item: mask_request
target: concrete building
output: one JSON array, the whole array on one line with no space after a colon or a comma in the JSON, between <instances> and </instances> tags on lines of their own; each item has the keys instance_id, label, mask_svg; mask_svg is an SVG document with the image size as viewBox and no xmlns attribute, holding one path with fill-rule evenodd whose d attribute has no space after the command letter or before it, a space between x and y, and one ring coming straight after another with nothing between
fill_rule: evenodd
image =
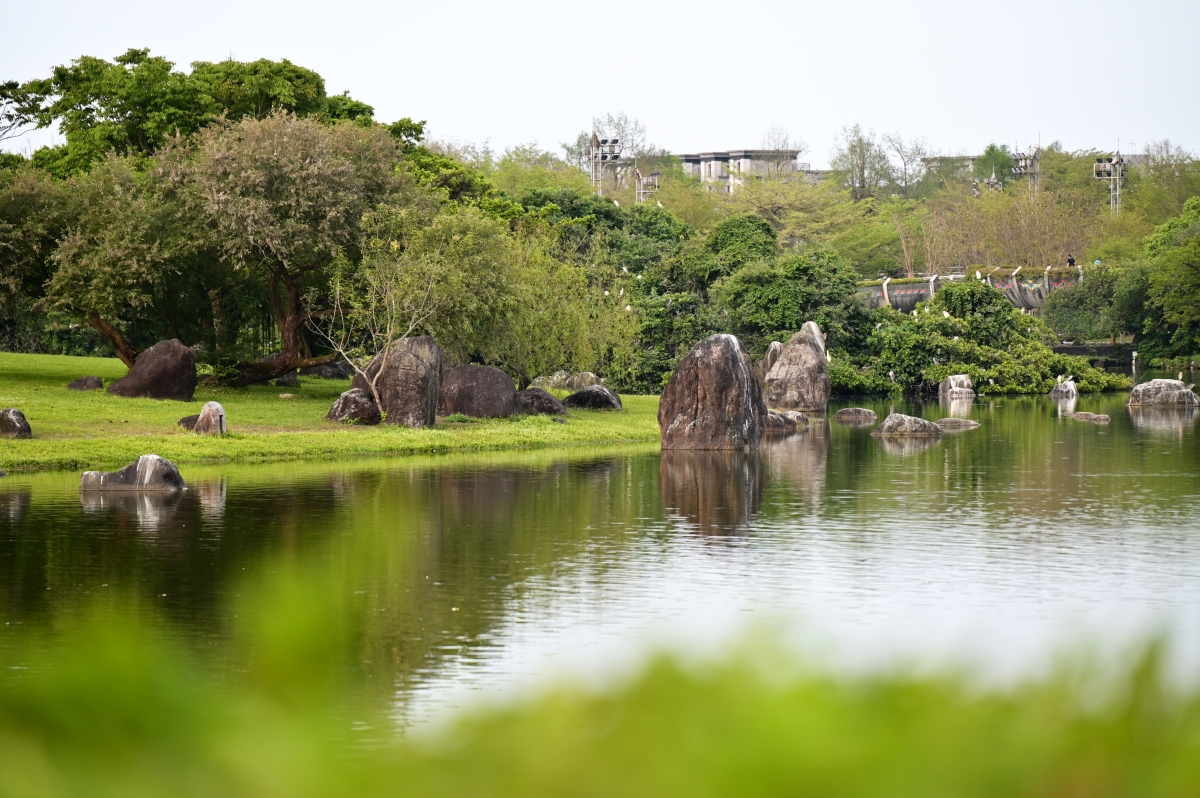
<instances>
[{"instance_id":1,"label":"concrete building","mask_svg":"<svg viewBox=\"0 0 1200 798\"><path fill-rule=\"evenodd\" d=\"M820 179L824 176L823 172L812 170L810 164L797 161L801 150L751 150L747 149L686 154L679 156L686 175L698 178L712 191L732 194L733 188L751 176L790 174L799 173L811 178Z\"/></svg>"}]
</instances>

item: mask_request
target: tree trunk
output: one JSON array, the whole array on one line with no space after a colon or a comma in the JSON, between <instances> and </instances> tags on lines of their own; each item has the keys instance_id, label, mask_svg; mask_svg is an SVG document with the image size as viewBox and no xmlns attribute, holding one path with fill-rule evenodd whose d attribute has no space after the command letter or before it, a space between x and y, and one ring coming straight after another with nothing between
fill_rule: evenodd
<instances>
[{"instance_id":1,"label":"tree trunk","mask_svg":"<svg viewBox=\"0 0 1200 798\"><path fill-rule=\"evenodd\" d=\"M337 356L337 352L317 357L302 357L307 348L302 339L302 332L305 319L302 308L299 285L284 273L277 274L272 281L270 295L280 335L281 347L280 356L271 362L253 361L239 362L236 367L240 375L233 383L238 386L261 382L276 378L295 369L332 362ZM280 282L286 290L286 298L280 296Z\"/></svg>"},{"instance_id":2,"label":"tree trunk","mask_svg":"<svg viewBox=\"0 0 1200 798\"><path fill-rule=\"evenodd\" d=\"M117 356L127 367L132 369L137 356L141 351L128 342L117 328L105 320L97 313L93 312L88 318L88 322L101 336Z\"/></svg>"}]
</instances>

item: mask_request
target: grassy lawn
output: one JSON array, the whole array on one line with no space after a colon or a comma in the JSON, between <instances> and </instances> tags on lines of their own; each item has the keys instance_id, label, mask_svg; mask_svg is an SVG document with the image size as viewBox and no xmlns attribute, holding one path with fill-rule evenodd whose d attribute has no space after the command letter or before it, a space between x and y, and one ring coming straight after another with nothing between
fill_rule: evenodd
<instances>
[{"instance_id":1,"label":"grassy lawn","mask_svg":"<svg viewBox=\"0 0 1200 798\"><path fill-rule=\"evenodd\" d=\"M127 371L117 359L0 353L0 408L15 407L23 411L33 430L32 440L0 440L0 468L12 471L103 468L124 465L143 453L156 453L177 463L265 462L302 459L658 441L657 397L623 396L626 412L572 411L563 425L546 416L439 424L436 428L417 430L393 426L355 427L326 421L324 416L338 395L349 387L349 382L302 377L300 387L280 388L263 385L239 389L199 386L191 403L115 397L103 391L76 392L65 390L68 381L91 374L103 378L106 386ZM226 409L230 434L220 438L193 435L176 425L181 417L195 413L207 400L219 401ZM284 392L295 394L292 400L278 398Z\"/></svg>"}]
</instances>

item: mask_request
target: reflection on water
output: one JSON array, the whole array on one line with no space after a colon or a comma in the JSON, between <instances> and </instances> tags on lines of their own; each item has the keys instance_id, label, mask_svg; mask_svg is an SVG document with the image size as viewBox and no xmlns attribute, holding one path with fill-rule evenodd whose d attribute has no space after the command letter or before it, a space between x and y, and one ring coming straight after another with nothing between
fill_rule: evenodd
<instances>
[{"instance_id":1,"label":"reflection on water","mask_svg":"<svg viewBox=\"0 0 1200 798\"><path fill-rule=\"evenodd\" d=\"M1076 407L1078 403L1078 396L1064 398L1051 400L1056 406L1058 416L1061 417L1076 412Z\"/></svg>"},{"instance_id":2,"label":"reflection on water","mask_svg":"<svg viewBox=\"0 0 1200 798\"><path fill-rule=\"evenodd\" d=\"M659 451L652 448L534 452L318 464L182 469L192 489L181 495L78 493L78 474L13 475L0 484L0 614L5 625L48 626L105 592L122 591L146 602L203 658L235 660L235 613L258 600L271 618L274 579L292 572L310 600L332 602L325 625L370 696L399 705L406 720L431 716L473 690L499 691L552 677L558 669L603 674L654 645L714 648L756 620L769 618L814 637L819 649L878 663L928 655L966 658L987 668L1037 669L1064 642L1063 629L1089 631L1116 644L1152 627L1170 630L1194 665L1200 665L1200 470L1194 415L1122 413L1124 396L1079 398L1079 410L1112 415L1107 427L1059 421L1059 407L1045 397L984 397L968 410L982 429L938 441L872 438L869 430L824 423L771 442L758 453ZM893 410L936 420L946 412L938 403L865 403L882 417Z\"/></svg>"},{"instance_id":3,"label":"reflection on water","mask_svg":"<svg viewBox=\"0 0 1200 798\"><path fill-rule=\"evenodd\" d=\"M747 528L760 508L765 480L765 471L761 453L724 450L671 450L662 452L659 479L662 502L668 513L683 520L687 526L703 534L732 534Z\"/></svg>"},{"instance_id":4,"label":"reflection on water","mask_svg":"<svg viewBox=\"0 0 1200 798\"><path fill-rule=\"evenodd\" d=\"M974 397L960 398L951 398L947 396L941 396L939 402L947 417L969 418L975 400Z\"/></svg>"},{"instance_id":5,"label":"reflection on water","mask_svg":"<svg viewBox=\"0 0 1200 798\"><path fill-rule=\"evenodd\" d=\"M1181 434L1186 430L1192 429L1200 412L1196 407L1180 407L1176 408L1166 407L1139 407L1126 407L1134 427L1140 431Z\"/></svg>"},{"instance_id":6,"label":"reflection on water","mask_svg":"<svg viewBox=\"0 0 1200 798\"><path fill-rule=\"evenodd\" d=\"M939 437L929 436L876 436L875 439L884 451L890 455L902 457L915 454L939 445L941 441Z\"/></svg>"}]
</instances>

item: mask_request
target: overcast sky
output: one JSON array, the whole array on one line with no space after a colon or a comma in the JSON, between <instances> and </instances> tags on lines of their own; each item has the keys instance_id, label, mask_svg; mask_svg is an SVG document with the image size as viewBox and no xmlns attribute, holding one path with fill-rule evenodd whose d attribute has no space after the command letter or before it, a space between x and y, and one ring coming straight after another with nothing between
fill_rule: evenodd
<instances>
[{"instance_id":1,"label":"overcast sky","mask_svg":"<svg viewBox=\"0 0 1200 798\"><path fill-rule=\"evenodd\" d=\"M934 150L949 153L977 152L990 141L1021 145L1058 139L1069 149L1121 147L1126 152L1163 137L1200 151L1200 46L1200 2L1193 0L974 3L966 2L782 2L754 0L732 3L629 0L598 4L539 0L408 2L282 2L218 0L191 4L143 0L6 3L0 79L30 80L83 54L112 58L132 47L145 47L184 66L195 60L285 58L323 74L330 94L344 91L375 106L378 120L426 119L433 137L503 146L534 141L551 150L589 126L592 116L624 111L645 123L651 141L674 152L755 147L773 124L808 142L814 166L825 164L839 130L849 124L923 137ZM43 132L5 143L6 149L21 151L47 142L53 134Z\"/></svg>"}]
</instances>

